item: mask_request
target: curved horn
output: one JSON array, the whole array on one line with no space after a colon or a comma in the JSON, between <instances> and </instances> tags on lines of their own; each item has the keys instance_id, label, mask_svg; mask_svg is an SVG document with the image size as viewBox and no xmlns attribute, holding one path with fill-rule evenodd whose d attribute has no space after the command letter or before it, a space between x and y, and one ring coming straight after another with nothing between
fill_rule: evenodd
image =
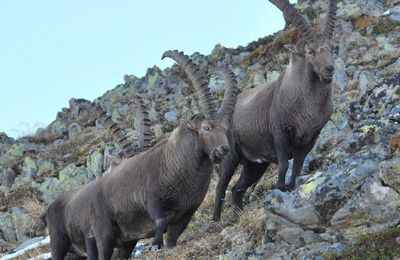
<instances>
[{"instance_id":1,"label":"curved horn","mask_svg":"<svg viewBox=\"0 0 400 260\"><path fill-rule=\"evenodd\" d=\"M166 51L162 56L162 60L166 57L172 58L174 60L183 68L185 72L188 76L192 83L197 95L199 98L199 102L203 112L205 118L210 119L215 118L217 113L215 104L213 100L204 75L196 64L194 64L190 58L182 52L177 51L179 50L175 50L173 51Z\"/></svg>"},{"instance_id":2,"label":"curved horn","mask_svg":"<svg viewBox=\"0 0 400 260\"><path fill-rule=\"evenodd\" d=\"M91 102L87 100L80 99L76 100L78 108L78 115L81 110L86 110L97 118L110 132L112 136L117 143L126 158L134 156L136 153L136 147L129 141L127 136L123 133L122 129L119 124L112 120L112 118L97 104Z\"/></svg>"},{"instance_id":3,"label":"curved horn","mask_svg":"<svg viewBox=\"0 0 400 260\"><path fill-rule=\"evenodd\" d=\"M141 116L140 130L139 128L138 131L138 144L137 146L140 151L142 151L146 150L151 147L150 141L153 136L153 134L151 130L151 126L148 111L147 113L148 108L147 107L139 96L134 96L128 103L129 110L132 111L132 115L136 112L140 112Z\"/></svg>"},{"instance_id":4,"label":"curved horn","mask_svg":"<svg viewBox=\"0 0 400 260\"><path fill-rule=\"evenodd\" d=\"M337 1L338 0L330 0L329 2L329 6L328 13L326 14L324 22L322 27L322 31L321 31L327 38L331 39L333 36L336 19Z\"/></svg>"},{"instance_id":5,"label":"curved horn","mask_svg":"<svg viewBox=\"0 0 400 260\"><path fill-rule=\"evenodd\" d=\"M236 76L231 70L225 67L224 68L220 68L216 69L213 73L216 73L222 75L224 79L225 83L225 88L223 100L220 108L218 112L218 116L219 116L224 120L228 121L229 123L235 107L236 101L236 99L239 92L238 84Z\"/></svg>"},{"instance_id":6,"label":"curved horn","mask_svg":"<svg viewBox=\"0 0 400 260\"><path fill-rule=\"evenodd\" d=\"M288 18L292 23L295 27L299 28L302 32L303 36L306 41L311 41L315 39L316 37L316 33L306 19L301 15L299 11L290 4L288 0L268 0L277 7L283 12L284 16Z\"/></svg>"}]
</instances>

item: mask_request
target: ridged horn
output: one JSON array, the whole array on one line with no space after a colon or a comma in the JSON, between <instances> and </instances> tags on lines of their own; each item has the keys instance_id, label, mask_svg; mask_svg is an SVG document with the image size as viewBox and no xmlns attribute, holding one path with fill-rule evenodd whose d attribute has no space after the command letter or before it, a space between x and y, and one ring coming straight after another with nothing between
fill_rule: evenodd
<instances>
[{"instance_id":1,"label":"ridged horn","mask_svg":"<svg viewBox=\"0 0 400 260\"><path fill-rule=\"evenodd\" d=\"M294 26L301 30L303 38L308 42L314 40L316 37L316 33L308 22L300 12L290 4L288 0L269 0L269 1L281 10L286 18L289 19Z\"/></svg>"},{"instance_id":2,"label":"ridged horn","mask_svg":"<svg viewBox=\"0 0 400 260\"><path fill-rule=\"evenodd\" d=\"M223 68L217 68L213 73L219 74L223 76L225 83L225 87L223 100L220 108L218 112L218 116L220 117L228 123L230 122L235 107L236 101L237 96L239 92L238 83L236 76L231 70L226 67L221 67Z\"/></svg>"},{"instance_id":3,"label":"ridged horn","mask_svg":"<svg viewBox=\"0 0 400 260\"><path fill-rule=\"evenodd\" d=\"M151 126L148 111L147 113L148 108L147 107L143 101L139 96L134 96L128 103L129 111L130 109L132 116L136 113L140 113L141 118L140 129L138 129L138 137L137 144L138 150L142 151L146 150L151 147L151 139L153 136L153 134L151 130Z\"/></svg>"},{"instance_id":4,"label":"ridged horn","mask_svg":"<svg viewBox=\"0 0 400 260\"><path fill-rule=\"evenodd\" d=\"M99 105L83 99L78 99L74 101L77 103L78 110L78 114L83 110L87 111L93 116L100 121L103 126L107 128L115 141L118 145L122 151L124 155L124 157L128 158L134 156L136 153L136 147L128 139L125 135L120 125L114 121L112 119Z\"/></svg>"},{"instance_id":5,"label":"ridged horn","mask_svg":"<svg viewBox=\"0 0 400 260\"><path fill-rule=\"evenodd\" d=\"M216 106L214 102L209 89L207 85L208 85L207 81L204 74L197 65L193 63L191 59L186 55L184 53L177 50L172 50L174 51L169 50L162 55L162 59L168 57L174 60L182 67L189 78L192 82L194 88L198 97L201 108L205 118L208 119L214 119L217 114Z\"/></svg>"},{"instance_id":6,"label":"ridged horn","mask_svg":"<svg viewBox=\"0 0 400 260\"><path fill-rule=\"evenodd\" d=\"M329 8L324 20L321 33L322 33L329 39L331 39L333 36L335 26L336 18L337 4L337 0L330 0L329 3Z\"/></svg>"}]
</instances>

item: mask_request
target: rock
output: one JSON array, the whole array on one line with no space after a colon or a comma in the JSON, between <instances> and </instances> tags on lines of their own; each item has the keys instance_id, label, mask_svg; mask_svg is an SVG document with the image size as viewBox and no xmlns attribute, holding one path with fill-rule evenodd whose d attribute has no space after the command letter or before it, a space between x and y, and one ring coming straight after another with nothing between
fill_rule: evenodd
<instances>
[{"instance_id":1,"label":"rock","mask_svg":"<svg viewBox=\"0 0 400 260\"><path fill-rule=\"evenodd\" d=\"M370 176L361 188L359 192L357 192L348 200L346 204L333 215L330 222L332 226L337 229L341 229L343 233L346 237L353 237L362 234L381 231L387 228L395 226L400 220L400 214L399 210L400 206L400 195L391 188L382 186L381 182Z\"/></svg>"},{"instance_id":2,"label":"rock","mask_svg":"<svg viewBox=\"0 0 400 260\"><path fill-rule=\"evenodd\" d=\"M7 169L2 169L0 173L0 184L9 187L11 187L14 182L15 179L17 175L11 168L5 168Z\"/></svg>"},{"instance_id":3,"label":"rock","mask_svg":"<svg viewBox=\"0 0 400 260\"><path fill-rule=\"evenodd\" d=\"M25 157L22 162L21 169L21 175L25 177L33 178L35 177L38 170L36 163L37 162L30 157Z\"/></svg>"},{"instance_id":4,"label":"rock","mask_svg":"<svg viewBox=\"0 0 400 260\"><path fill-rule=\"evenodd\" d=\"M365 0L361 5L358 0L343 0L343 2L338 2L338 6L337 15L339 17L358 17L362 15L380 16L379 15L384 11L382 2L379 0Z\"/></svg>"},{"instance_id":5,"label":"rock","mask_svg":"<svg viewBox=\"0 0 400 260\"><path fill-rule=\"evenodd\" d=\"M276 236L278 240L277 241L281 240L285 241L289 244L291 245L304 246L305 244L304 238L302 236L304 232L300 227L291 227L289 228L285 228L279 231L276 235Z\"/></svg>"},{"instance_id":6,"label":"rock","mask_svg":"<svg viewBox=\"0 0 400 260\"><path fill-rule=\"evenodd\" d=\"M59 112L58 117L58 118L50 124L47 128L50 132L50 133L55 135L56 136L63 136L68 134L67 119L67 115L65 114L60 114Z\"/></svg>"},{"instance_id":7,"label":"rock","mask_svg":"<svg viewBox=\"0 0 400 260\"><path fill-rule=\"evenodd\" d=\"M89 173L89 178L93 178L93 179L101 177L104 170L103 166L104 164L104 159L103 152L101 152L97 149L96 149L89 154L87 158L87 169Z\"/></svg>"},{"instance_id":8,"label":"rock","mask_svg":"<svg viewBox=\"0 0 400 260\"><path fill-rule=\"evenodd\" d=\"M44 181L40 183L32 183L32 186L40 191L44 200L48 203L50 203L56 198L61 195L65 192L78 187L89 182L94 179L94 177L85 166L76 167L74 163L72 163L67 165L64 169L59 172L59 178L45 177Z\"/></svg>"},{"instance_id":9,"label":"rock","mask_svg":"<svg viewBox=\"0 0 400 260\"><path fill-rule=\"evenodd\" d=\"M383 182L387 185L391 187L400 193L400 158L394 158L392 159L387 161L383 161L380 165L380 170L379 175Z\"/></svg>"},{"instance_id":10,"label":"rock","mask_svg":"<svg viewBox=\"0 0 400 260\"><path fill-rule=\"evenodd\" d=\"M29 227L29 224L31 220L29 220L29 216L23 212L23 210L19 207L13 207L11 210L11 215L17 241L23 241L27 239L26 233Z\"/></svg>"},{"instance_id":11,"label":"rock","mask_svg":"<svg viewBox=\"0 0 400 260\"><path fill-rule=\"evenodd\" d=\"M250 86L256 86L266 82L265 73L262 66L258 64L257 64L248 68L249 82Z\"/></svg>"},{"instance_id":12,"label":"rock","mask_svg":"<svg viewBox=\"0 0 400 260\"><path fill-rule=\"evenodd\" d=\"M59 176L59 180L61 185L60 189L61 188L64 192L80 186L88 182L93 179L93 177L89 175L87 168L83 166L77 167L73 164L68 164L64 169L60 171Z\"/></svg>"},{"instance_id":13,"label":"rock","mask_svg":"<svg viewBox=\"0 0 400 260\"><path fill-rule=\"evenodd\" d=\"M77 123L73 123L71 124L70 124L68 128L68 132L69 138L75 138L82 134L82 127Z\"/></svg>"},{"instance_id":14,"label":"rock","mask_svg":"<svg viewBox=\"0 0 400 260\"><path fill-rule=\"evenodd\" d=\"M267 191L265 195L265 208L267 211L285 218L294 223L300 225L305 226L312 227L318 224L319 220L317 215L313 206L307 203L298 204L298 202L294 194L288 194L275 189L276 190Z\"/></svg>"},{"instance_id":15,"label":"rock","mask_svg":"<svg viewBox=\"0 0 400 260\"><path fill-rule=\"evenodd\" d=\"M46 176L51 174L54 173L55 169L55 167L53 163L43 158L39 158L36 162L38 169L37 176Z\"/></svg>"},{"instance_id":16,"label":"rock","mask_svg":"<svg viewBox=\"0 0 400 260\"><path fill-rule=\"evenodd\" d=\"M0 233L2 237L5 241L12 242L17 242L17 238L13 223L12 216L8 213L6 213L0 212Z\"/></svg>"},{"instance_id":17,"label":"rock","mask_svg":"<svg viewBox=\"0 0 400 260\"><path fill-rule=\"evenodd\" d=\"M178 111L174 110L170 110L172 111L169 111L164 114L164 118L170 123L176 123L178 119Z\"/></svg>"},{"instance_id":18,"label":"rock","mask_svg":"<svg viewBox=\"0 0 400 260\"><path fill-rule=\"evenodd\" d=\"M5 133L1 132L0 133L0 156L8 150L10 146L14 143L14 139L7 136Z\"/></svg>"},{"instance_id":19,"label":"rock","mask_svg":"<svg viewBox=\"0 0 400 260\"><path fill-rule=\"evenodd\" d=\"M223 89L225 84L222 77L218 74L212 74L209 81L208 87L209 87L211 92L214 92L218 90Z\"/></svg>"},{"instance_id":20,"label":"rock","mask_svg":"<svg viewBox=\"0 0 400 260\"><path fill-rule=\"evenodd\" d=\"M58 197L64 193L64 189L61 189L61 185L60 181L56 178L50 177L45 177L44 181L40 183L34 183L32 184L33 188L37 189L38 190L42 193L42 199L48 204L53 203L54 199Z\"/></svg>"},{"instance_id":21,"label":"rock","mask_svg":"<svg viewBox=\"0 0 400 260\"><path fill-rule=\"evenodd\" d=\"M43 240L43 237L34 237L36 238L29 239L24 242L16 247L13 251L16 252L18 252L25 249L26 248L31 246L32 245L36 244L38 242Z\"/></svg>"},{"instance_id":22,"label":"rock","mask_svg":"<svg viewBox=\"0 0 400 260\"><path fill-rule=\"evenodd\" d=\"M347 85L347 77L345 69L346 67L345 63L342 58L339 58L335 60L335 68L334 80L335 86L336 86L342 91L344 90Z\"/></svg>"}]
</instances>

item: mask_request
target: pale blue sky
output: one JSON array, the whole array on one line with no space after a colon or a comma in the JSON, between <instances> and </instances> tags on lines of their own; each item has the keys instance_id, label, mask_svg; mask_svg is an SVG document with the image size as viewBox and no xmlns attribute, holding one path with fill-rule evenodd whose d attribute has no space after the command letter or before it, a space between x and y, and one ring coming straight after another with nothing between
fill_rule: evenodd
<instances>
[{"instance_id":1,"label":"pale blue sky","mask_svg":"<svg viewBox=\"0 0 400 260\"><path fill-rule=\"evenodd\" d=\"M280 11L266 0L176 0L162 1L116 0L112 1L98 0L0 0L0 130L14 137L33 133L37 125L45 126L52 122L62 107L68 107L68 100L73 97L92 100L123 82L123 74L133 74L139 77L144 76L147 68L156 65L162 68L172 65L171 61L161 61L160 57L165 50L178 49L190 54L197 51L207 55L218 42L230 47L244 46L252 41L283 28L284 22Z\"/></svg>"}]
</instances>

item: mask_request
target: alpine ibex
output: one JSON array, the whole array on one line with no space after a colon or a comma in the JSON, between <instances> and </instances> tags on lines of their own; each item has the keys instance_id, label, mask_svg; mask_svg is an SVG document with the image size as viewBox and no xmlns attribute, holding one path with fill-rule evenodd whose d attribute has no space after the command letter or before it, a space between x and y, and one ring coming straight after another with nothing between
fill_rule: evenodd
<instances>
[{"instance_id":1,"label":"alpine ibex","mask_svg":"<svg viewBox=\"0 0 400 260\"><path fill-rule=\"evenodd\" d=\"M150 149L134 156L123 160L111 173L78 189L68 192L53 202L47 210L47 219L51 240L52 259L62 259L71 247L79 255L86 253L89 258L110 259L113 253L114 247L118 248L118 258L128 258L139 239L154 237L152 245L157 248L163 247L163 233L167 232L168 238L166 243L168 247L174 246L177 240L188 224L192 216L203 200L208 188L214 163L219 163L228 153L230 149L226 134L237 96L237 84L235 78L228 79L223 102L218 112L207 85L204 75L186 55L177 51L167 51L162 56L172 58L183 68L192 82L198 96L202 113L193 116L189 120L185 120L171 133L170 137L163 139ZM133 148L123 143L125 137L116 137L122 145L125 154ZM119 128L108 120L101 121L112 129Z\"/></svg>"},{"instance_id":2,"label":"alpine ibex","mask_svg":"<svg viewBox=\"0 0 400 260\"><path fill-rule=\"evenodd\" d=\"M52 258L57 259L63 259L61 248L70 252L75 256L74 258L85 255L85 250L76 246L71 247L71 242L72 238L67 233L71 230L70 226L75 224L82 228L85 223L88 212L88 208L84 208L80 209L81 206L88 206L82 201L88 198L76 197L76 192L78 192L86 186L92 186L95 181L80 188L66 193L54 201L50 206L45 215L38 221L43 221L42 226L48 225L51 241ZM71 106L76 109L78 114L83 110L87 111L93 117L100 121L100 123L108 129L114 140L121 149L121 153L116 156L111 158L112 162L108 171L112 170L121 163L122 159L132 157L137 153L145 150L150 147L150 139L152 135L150 128L150 121L148 115L147 108L140 97L134 96L128 103L129 113L133 114L136 112L140 113L141 121L138 138L136 147L128 139L119 124L113 121L99 105L83 99L71 99ZM71 234L72 235L84 234L87 231L92 234L90 225ZM86 248L90 245L95 246L95 241L91 238L85 238ZM82 214L75 214L80 210ZM123 250L116 252L122 254ZM63 211L56 211L59 209L63 209Z\"/></svg>"},{"instance_id":3,"label":"alpine ibex","mask_svg":"<svg viewBox=\"0 0 400 260\"><path fill-rule=\"evenodd\" d=\"M234 172L240 162L243 166L240 178L232 189L232 203L235 208L243 209L242 199L246 189L259 180L270 163L277 163L279 174L276 188L281 190L294 189L296 177L301 171L306 156L312 148L321 130L330 118L333 109L332 92L332 80L334 72L334 62L332 52L331 40L334 30L336 11L336 0L329 1L329 10L320 33L316 33L304 17L286 0L269 0L282 11L286 19L290 20L302 33L302 39L295 45L286 46L291 53L290 62L286 69L277 80L271 82L243 92L238 95L232 121L231 147L237 148L221 163L216 193L213 220L219 220L226 190ZM285 186L285 177L288 167L288 162L290 158L294 159L292 174L288 187Z\"/></svg>"}]
</instances>

